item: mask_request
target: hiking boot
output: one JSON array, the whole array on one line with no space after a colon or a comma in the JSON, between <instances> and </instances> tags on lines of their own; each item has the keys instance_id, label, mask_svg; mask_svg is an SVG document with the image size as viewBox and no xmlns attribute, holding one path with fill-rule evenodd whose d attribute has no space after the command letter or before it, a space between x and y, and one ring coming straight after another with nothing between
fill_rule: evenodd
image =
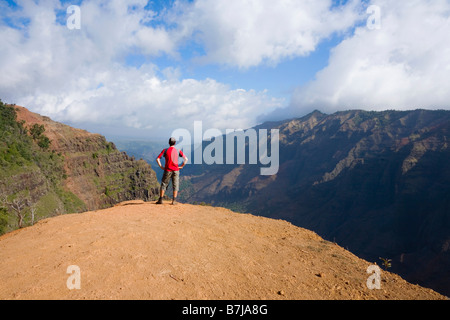
<instances>
[{"instance_id":1,"label":"hiking boot","mask_svg":"<svg viewBox=\"0 0 450 320\"><path fill-rule=\"evenodd\" d=\"M157 204L163 204L163 201L161 197L160 197L156 203Z\"/></svg>"},{"instance_id":2,"label":"hiking boot","mask_svg":"<svg viewBox=\"0 0 450 320\"><path fill-rule=\"evenodd\" d=\"M179 203L175 200L177 199L173 199L172 201L172 205L175 205Z\"/></svg>"}]
</instances>

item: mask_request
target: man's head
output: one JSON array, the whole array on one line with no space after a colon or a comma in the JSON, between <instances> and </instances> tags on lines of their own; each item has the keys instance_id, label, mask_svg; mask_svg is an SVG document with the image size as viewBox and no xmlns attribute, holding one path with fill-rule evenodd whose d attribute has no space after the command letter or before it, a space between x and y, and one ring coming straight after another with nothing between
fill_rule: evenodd
<instances>
[{"instance_id":1,"label":"man's head","mask_svg":"<svg viewBox=\"0 0 450 320\"><path fill-rule=\"evenodd\" d=\"M169 140L169 144L170 146L174 146L176 143L176 139L173 137L172 136Z\"/></svg>"}]
</instances>

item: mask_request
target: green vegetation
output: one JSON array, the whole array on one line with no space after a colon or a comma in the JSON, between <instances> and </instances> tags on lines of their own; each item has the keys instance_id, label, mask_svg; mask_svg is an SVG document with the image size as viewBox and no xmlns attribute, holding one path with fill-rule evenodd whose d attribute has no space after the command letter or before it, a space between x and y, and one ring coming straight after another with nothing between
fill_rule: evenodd
<instances>
[{"instance_id":1,"label":"green vegetation","mask_svg":"<svg viewBox=\"0 0 450 320\"><path fill-rule=\"evenodd\" d=\"M234 202L229 202L223 203L222 202L215 204L218 206L222 206L231 210L238 213L244 213L248 212L248 209L244 203Z\"/></svg>"},{"instance_id":2,"label":"green vegetation","mask_svg":"<svg viewBox=\"0 0 450 320\"><path fill-rule=\"evenodd\" d=\"M30 129L30 134L33 140L37 143L39 147L46 150L48 149L50 145L50 141L48 137L47 137L43 134L45 130L44 126L43 125L33 124L33 125Z\"/></svg>"},{"instance_id":3,"label":"green vegetation","mask_svg":"<svg viewBox=\"0 0 450 320\"><path fill-rule=\"evenodd\" d=\"M380 256L380 260L382 260L382 264L385 270L386 270L392 266L391 263L392 260L391 259L381 258Z\"/></svg>"},{"instance_id":4,"label":"green vegetation","mask_svg":"<svg viewBox=\"0 0 450 320\"><path fill-rule=\"evenodd\" d=\"M8 213L6 209L1 207L0 208L0 234L1 234L5 233L7 228L8 222Z\"/></svg>"},{"instance_id":5,"label":"green vegetation","mask_svg":"<svg viewBox=\"0 0 450 320\"><path fill-rule=\"evenodd\" d=\"M64 170L64 160L62 155L50 150L50 140L45 134L45 126L36 124L27 128L24 121L17 121L16 111L12 105L3 104L0 99L0 234L32 224L38 220L57 214L82 211L86 205L70 192L63 189L62 183L67 176Z\"/></svg>"},{"instance_id":6,"label":"green vegetation","mask_svg":"<svg viewBox=\"0 0 450 320\"><path fill-rule=\"evenodd\" d=\"M109 142L108 141L105 145L105 148L108 155L112 152L113 152L115 148L114 147L113 143Z\"/></svg>"},{"instance_id":7,"label":"green vegetation","mask_svg":"<svg viewBox=\"0 0 450 320\"><path fill-rule=\"evenodd\" d=\"M212 206L212 204L203 202L199 202L195 201L191 204L195 205L206 206Z\"/></svg>"}]
</instances>

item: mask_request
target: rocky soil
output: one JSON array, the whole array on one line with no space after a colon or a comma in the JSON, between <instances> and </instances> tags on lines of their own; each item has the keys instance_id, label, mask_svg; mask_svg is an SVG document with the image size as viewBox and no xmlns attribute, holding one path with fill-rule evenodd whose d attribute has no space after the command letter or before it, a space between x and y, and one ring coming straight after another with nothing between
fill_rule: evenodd
<instances>
[{"instance_id":1,"label":"rocky soil","mask_svg":"<svg viewBox=\"0 0 450 320\"><path fill-rule=\"evenodd\" d=\"M0 299L270 299L393 299L445 299L445 297L431 290L407 282L397 275L383 270L379 289L369 289L366 282L372 274L367 273L367 268L374 263L361 259L334 243L324 240L313 232L295 226L283 220L276 220L245 214L240 214L221 208L184 204L172 205L167 202L161 206L150 202L134 201L122 203L107 209L76 214L68 214L42 220L38 224L0 236ZM79 277L74 272L72 265L80 271Z\"/></svg>"}]
</instances>

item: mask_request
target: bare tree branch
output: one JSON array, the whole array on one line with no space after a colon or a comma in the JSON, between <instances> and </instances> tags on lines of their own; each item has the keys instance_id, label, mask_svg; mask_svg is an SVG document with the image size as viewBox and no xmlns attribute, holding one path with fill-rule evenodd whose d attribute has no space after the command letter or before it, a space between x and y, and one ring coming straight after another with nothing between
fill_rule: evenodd
<instances>
[{"instance_id":1,"label":"bare tree branch","mask_svg":"<svg viewBox=\"0 0 450 320\"><path fill-rule=\"evenodd\" d=\"M17 218L18 223L18 227L21 228L23 227L24 218L25 218L28 212L25 209L30 205L30 201L27 197L21 196L20 195L15 198L11 200L8 200L8 198L3 192L0 196L0 200L2 204L2 206L4 206L11 211L12 211Z\"/></svg>"}]
</instances>

